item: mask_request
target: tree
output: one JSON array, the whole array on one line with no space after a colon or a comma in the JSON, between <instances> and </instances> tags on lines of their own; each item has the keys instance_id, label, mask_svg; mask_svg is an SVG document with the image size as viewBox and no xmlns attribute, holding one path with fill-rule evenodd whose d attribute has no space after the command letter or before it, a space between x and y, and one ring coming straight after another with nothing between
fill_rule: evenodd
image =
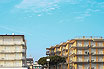
<instances>
[{"instance_id":1,"label":"tree","mask_svg":"<svg viewBox=\"0 0 104 69\"><path fill-rule=\"evenodd\" d=\"M38 64L42 65L44 67L46 64L47 66L47 60L46 62L47 57L43 57L38 60Z\"/></svg>"},{"instance_id":2,"label":"tree","mask_svg":"<svg viewBox=\"0 0 104 69\"><path fill-rule=\"evenodd\" d=\"M61 56L54 55L54 56L43 57L38 60L38 64L42 65L44 68L45 64L47 67L47 63L46 59L49 58L50 59L50 63L49 61L50 65L55 65L56 67L56 69L57 69L57 65L60 63L65 63L66 61L65 57L61 57Z\"/></svg>"},{"instance_id":3,"label":"tree","mask_svg":"<svg viewBox=\"0 0 104 69\"><path fill-rule=\"evenodd\" d=\"M49 57L51 61L50 60L50 65L55 65L56 67L56 69L57 69L57 65L60 63L65 63L66 61L65 57L63 57L55 55L56 56L51 56Z\"/></svg>"}]
</instances>

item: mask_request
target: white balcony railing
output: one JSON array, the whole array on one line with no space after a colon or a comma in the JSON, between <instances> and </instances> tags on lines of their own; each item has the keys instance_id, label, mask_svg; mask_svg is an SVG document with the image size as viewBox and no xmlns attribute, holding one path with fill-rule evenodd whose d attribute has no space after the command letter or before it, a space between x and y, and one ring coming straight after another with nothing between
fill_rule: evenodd
<instances>
[{"instance_id":1,"label":"white balcony railing","mask_svg":"<svg viewBox=\"0 0 104 69\"><path fill-rule=\"evenodd\" d=\"M25 52L25 49L21 49L23 50L1 50L0 53L8 53L19 52Z\"/></svg>"},{"instance_id":2,"label":"white balcony railing","mask_svg":"<svg viewBox=\"0 0 104 69\"><path fill-rule=\"evenodd\" d=\"M0 60L16 60L27 59L24 57L18 57L10 58L4 57L6 58L0 58Z\"/></svg>"},{"instance_id":3,"label":"white balcony railing","mask_svg":"<svg viewBox=\"0 0 104 69\"><path fill-rule=\"evenodd\" d=\"M4 42L0 43L0 46L5 45L7 46L12 45L10 46L19 45L25 45L25 42L21 42L17 41L19 42Z\"/></svg>"}]
</instances>

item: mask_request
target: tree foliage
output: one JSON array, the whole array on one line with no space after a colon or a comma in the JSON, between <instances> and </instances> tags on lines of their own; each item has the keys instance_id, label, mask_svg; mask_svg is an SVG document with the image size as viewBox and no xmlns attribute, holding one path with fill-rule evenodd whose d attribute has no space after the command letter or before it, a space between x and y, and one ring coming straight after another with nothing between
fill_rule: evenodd
<instances>
[{"instance_id":1,"label":"tree foliage","mask_svg":"<svg viewBox=\"0 0 104 69\"><path fill-rule=\"evenodd\" d=\"M66 61L67 60L63 57L55 55L56 56L51 56L49 57L51 61L50 62L51 65L55 65L61 63L65 63Z\"/></svg>"},{"instance_id":2,"label":"tree foliage","mask_svg":"<svg viewBox=\"0 0 104 69\"><path fill-rule=\"evenodd\" d=\"M38 60L38 64L42 65L44 65L42 66L47 65L47 63L46 59L49 58L50 60L50 65L56 65L60 63L65 63L66 61L65 57L63 57L55 55L56 56L53 56L43 57Z\"/></svg>"},{"instance_id":3,"label":"tree foliage","mask_svg":"<svg viewBox=\"0 0 104 69\"><path fill-rule=\"evenodd\" d=\"M47 57L43 57L38 60L38 64L43 65L43 66L47 64L47 60L46 62Z\"/></svg>"}]
</instances>

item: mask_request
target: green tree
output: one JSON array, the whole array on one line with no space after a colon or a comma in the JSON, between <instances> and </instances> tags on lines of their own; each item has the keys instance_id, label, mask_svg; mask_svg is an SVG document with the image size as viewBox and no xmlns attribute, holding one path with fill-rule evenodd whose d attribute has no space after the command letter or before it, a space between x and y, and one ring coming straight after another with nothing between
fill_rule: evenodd
<instances>
[{"instance_id":1,"label":"green tree","mask_svg":"<svg viewBox=\"0 0 104 69\"><path fill-rule=\"evenodd\" d=\"M50 62L51 65L55 65L56 67L56 69L57 69L57 65L60 63L65 63L66 61L65 57L63 57L55 55L56 56L51 56L49 57L51 61Z\"/></svg>"},{"instance_id":2,"label":"green tree","mask_svg":"<svg viewBox=\"0 0 104 69\"><path fill-rule=\"evenodd\" d=\"M38 64L42 65L44 68L45 64L47 67L47 63L46 59L49 58L50 59L50 63L49 61L50 65L55 65L56 67L56 69L57 69L57 65L60 63L65 63L66 61L65 57L63 57L55 55L56 56L43 57L38 60Z\"/></svg>"},{"instance_id":3,"label":"green tree","mask_svg":"<svg viewBox=\"0 0 104 69\"><path fill-rule=\"evenodd\" d=\"M47 60L46 62L47 57L43 57L38 60L38 64L42 65L44 67L46 64L47 66Z\"/></svg>"}]
</instances>

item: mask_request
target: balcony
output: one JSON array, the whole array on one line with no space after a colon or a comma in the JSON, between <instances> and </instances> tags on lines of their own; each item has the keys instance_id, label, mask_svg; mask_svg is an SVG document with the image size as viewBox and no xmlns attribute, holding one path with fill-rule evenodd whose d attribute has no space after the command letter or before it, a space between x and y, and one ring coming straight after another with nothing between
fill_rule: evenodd
<instances>
[{"instance_id":1,"label":"balcony","mask_svg":"<svg viewBox=\"0 0 104 69\"><path fill-rule=\"evenodd\" d=\"M50 48L46 48L46 50L50 50Z\"/></svg>"},{"instance_id":2,"label":"balcony","mask_svg":"<svg viewBox=\"0 0 104 69\"><path fill-rule=\"evenodd\" d=\"M68 56L89 56L91 54L83 53L85 54L79 53L76 54L74 53L73 53Z\"/></svg>"},{"instance_id":3,"label":"balcony","mask_svg":"<svg viewBox=\"0 0 104 69\"><path fill-rule=\"evenodd\" d=\"M17 43L0 43L0 46L17 46L15 45L20 46L25 46L25 42L21 42Z\"/></svg>"},{"instance_id":4,"label":"balcony","mask_svg":"<svg viewBox=\"0 0 104 69\"><path fill-rule=\"evenodd\" d=\"M68 57L68 54L66 54L65 57Z\"/></svg>"},{"instance_id":5,"label":"balcony","mask_svg":"<svg viewBox=\"0 0 104 69\"><path fill-rule=\"evenodd\" d=\"M64 47L63 46L62 51L65 51L67 49Z\"/></svg>"},{"instance_id":6,"label":"balcony","mask_svg":"<svg viewBox=\"0 0 104 69\"><path fill-rule=\"evenodd\" d=\"M0 58L0 60L4 60L8 61L15 60L25 60L27 58L23 57L20 57L16 58L18 57L11 58L3 57L5 58Z\"/></svg>"},{"instance_id":7,"label":"balcony","mask_svg":"<svg viewBox=\"0 0 104 69\"><path fill-rule=\"evenodd\" d=\"M80 50L85 49L86 50L90 48L89 46L72 46L69 48L78 49Z\"/></svg>"},{"instance_id":8,"label":"balcony","mask_svg":"<svg viewBox=\"0 0 104 69\"><path fill-rule=\"evenodd\" d=\"M21 52L25 53L26 52L25 49L21 49L23 50L1 50L0 53L23 53Z\"/></svg>"},{"instance_id":9,"label":"balcony","mask_svg":"<svg viewBox=\"0 0 104 69\"><path fill-rule=\"evenodd\" d=\"M103 53L100 53L96 54L92 54L92 56L104 56L104 54Z\"/></svg>"},{"instance_id":10,"label":"balcony","mask_svg":"<svg viewBox=\"0 0 104 69\"><path fill-rule=\"evenodd\" d=\"M22 52L26 52L26 50L24 49L22 49Z\"/></svg>"},{"instance_id":11,"label":"balcony","mask_svg":"<svg viewBox=\"0 0 104 69\"><path fill-rule=\"evenodd\" d=\"M50 55L55 55L55 52L51 52Z\"/></svg>"},{"instance_id":12,"label":"balcony","mask_svg":"<svg viewBox=\"0 0 104 69\"><path fill-rule=\"evenodd\" d=\"M58 54L62 52L58 50L58 51L55 52L58 53Z\"/></svg>"},{"instance_id":13,"label":"balcony","mask_svg":"<svg viewBox=\"0 0 104 69\"><path fill-rule=\"evenodd\" d=\"M46 55L50 55L50 51L46 51Z\"/></svg>"},{"instance_id":14,"label":"balcony","mask_svg":"<svg viewBox=\"0 0 104 69\"><path fill-rule=\"evenodd\" d=\"M76 64L81 63L84 64L82 63L86 64L90 62L86 61L73 61L70 63L75 63Z\"/></svg>"},{"instance_id":15,"label":"balcony","mask_svg":"<svg viewBox=\"0 0 104 69\"><path fill-rule=\"evenodd\" d=\"M104 61L102 60L98 61L94 60L96 61L92 61L92 63L104 63Z\"/></svg>"},{"instance_id":16,"label":"balcony","mask_svg":"<svg viewBox=\"0 0 104 69\"><path fill-rule=\"evenodd\" d=\"M92 49L100 49L104 48L104 46L91 46Z\"/></svg>"}]
</instances>

